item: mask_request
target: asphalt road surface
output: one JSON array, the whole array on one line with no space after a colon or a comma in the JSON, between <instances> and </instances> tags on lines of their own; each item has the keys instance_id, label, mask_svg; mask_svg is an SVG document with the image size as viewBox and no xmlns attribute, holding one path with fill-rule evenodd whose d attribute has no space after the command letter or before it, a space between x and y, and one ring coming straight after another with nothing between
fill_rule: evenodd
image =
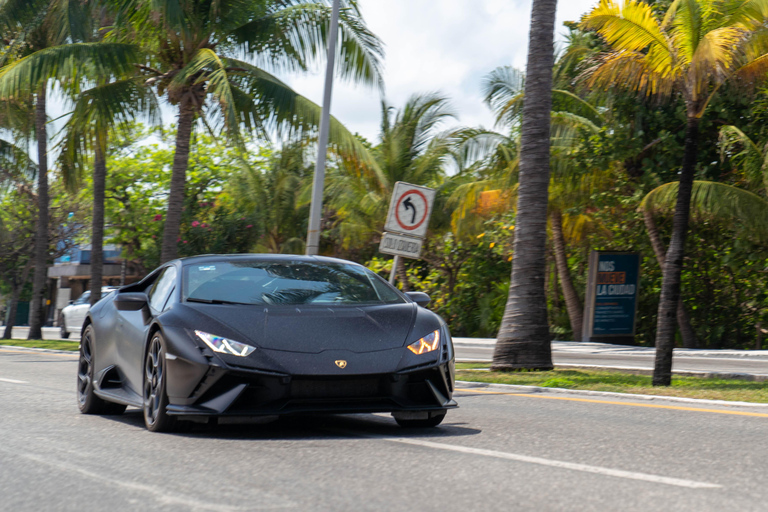
<instances>
[{"instance_id":1,"label":"asphalt road surface","mask_svg":"<svg viewBox=\"0 0 768 512\"><path fill-rule=\"evenodd\" d=\"M360 415L300 417L259 424L199 425L182 434L151 434L144 429L140 413L133 409L118 417L81 416L75 404L76 356L0 348L0 511L135 510L190 511L305 510L333 511L402 510L434 511L587 510L603 511L694 510L766 510L768 462L768 407L723 407L718 405L586 397L578 394L526 395L464 385L457 398L461 408L450 412L443 426L426 431L400 429L387 415Z\"/></svg>"},{"instance_id":2,"label":"asphalt road surface","mask_svg":"<svg viewBox=\"0 0 768 512\"><path fill-rule=\"evenodd\" d=\"M652 370L654 366L655 351L654 347L635 347L597 343L564 342L556 341L552 343L552 355L554 364L559 367L570 366L595 367L631 370ZM768 351L706 350L674 349L673 370L680 373L702 373L745 374L757 377L757 380L768 380ZM473 362L491 362L496 340L483 339L455 338L456 356L458 361Z\"/></svg>"}]
</instances>

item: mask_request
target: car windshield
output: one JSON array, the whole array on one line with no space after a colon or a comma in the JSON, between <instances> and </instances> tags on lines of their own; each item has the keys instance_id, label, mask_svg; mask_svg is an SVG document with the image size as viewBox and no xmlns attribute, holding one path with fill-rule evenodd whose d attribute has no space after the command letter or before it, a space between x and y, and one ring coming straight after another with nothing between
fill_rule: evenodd
<instances>
[{"instance_id":1,"label":"car windshield","mask_svg":"<svg viewBox=\"0 0 768 512\"><path fill-rule=\"evenodd\" d=\"M401 303L406 301L377 275L361 266L337 263L294 261L234 260L187 265L184 270L184 288L187 301L207 303L230 303L262 305L337 304L354 305L367 305Z\"/></svg>"}]
</instances>

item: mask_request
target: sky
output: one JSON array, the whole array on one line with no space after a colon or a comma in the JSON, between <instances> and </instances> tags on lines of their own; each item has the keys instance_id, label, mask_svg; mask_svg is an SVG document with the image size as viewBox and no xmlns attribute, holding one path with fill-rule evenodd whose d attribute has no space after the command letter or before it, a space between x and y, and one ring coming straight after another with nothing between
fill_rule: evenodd
<instances>
[{"instance_id":1,"label":"sky","mask_svg":"<svg viewBox=\"0 0 768 512\"><path fill-rule=\"evenodd\" d=\"M483 77L498 66L510 65L525 70L530 17L532 0L358 0L363 15L368 26L385 44L384 76L386 100L391 106L402 107L410 96L416 93L439 92L449 97L459 119L454 125L493 127L493 117L482 101L481 82ZM353 132L358 132L374 143L378 140L381 112L381 100L378 90L336 81L334 85L331 113ZM325 64L309 74L285 77L287 82L298 92L318 103L322 102ZM563 21L576 21L596 4L598 0L559 0L555 37L562 41L564 32Z\"/></svg>"}]
</instances>

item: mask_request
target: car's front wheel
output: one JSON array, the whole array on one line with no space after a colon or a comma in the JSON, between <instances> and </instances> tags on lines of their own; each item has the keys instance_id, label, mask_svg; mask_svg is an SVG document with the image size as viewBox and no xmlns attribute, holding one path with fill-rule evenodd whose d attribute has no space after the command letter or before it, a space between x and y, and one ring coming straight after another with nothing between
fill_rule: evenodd
<instances>
[{"instance_id":1,"label":"car's front wheel","mask_svg":"<svg viewBox=\"0 0 768 512\"><path fill-rule=\"evenodd\" d=\"M93 326L89 325L84 331L81 339L78 368L77 388L78 404L81 413L86 414L93 414L116 415L121 414L125 411L126 406L122 404L118 404L106 401L95 395L94 390L94 352L95 338Z\"/></svg>"},{"instance_id":2,"label":"car's front wheel","mask_svg":"<svg viewBox=\"0 0 768 512\"><path fill-rule=\"evenodd\" d=\"M442 422L446 415L446 411L425 411L423 412L415 412L393 413L393 416L399 426L406 428L429 428L438 426Z\"/></svg>"},{"instance_id":3,"label":"car's front wheel","mask_svg":"<svg viewBox=\"0 0 768 512\"><path fill-rule=\"evenodd\" d=\"M153 336L145 356L144 369L144 383L143 387L144 417L146 428L153 432L168 432L174 429L177 419L168 415L166 409L169 403L166 391L166 379L165 341L162 335L158 330Z\"/></svg>"}]
</instances>

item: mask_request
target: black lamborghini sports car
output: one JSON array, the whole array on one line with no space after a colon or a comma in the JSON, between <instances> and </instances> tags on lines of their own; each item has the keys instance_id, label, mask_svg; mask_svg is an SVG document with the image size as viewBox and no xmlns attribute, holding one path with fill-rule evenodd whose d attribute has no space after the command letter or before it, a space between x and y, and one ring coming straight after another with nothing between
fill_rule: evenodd
<instances>
[{"instance_id":1,"label":"black lamborghini sports car","mask_svg":"<svg viewBox=\"0 0 768 512\"><path fill-rule=\"evenodd\" d=\"M277 415L301 413L390 412L401 426L428 427L439 425L449 408L457 407L452 398L454 383L454 354L450 333L443 319L424 308L430 298L422 293L402 293L362 265L332 258L277 255L208 255L172 261L157 269L141 281L110 293L88 311L82 330L78 375L78 399L81 412L93 414L121 414L128 405L143 408L146 427L152 431L171 431L179 418L200 420L206 417Z\"/></svg>"}]
</instances>

